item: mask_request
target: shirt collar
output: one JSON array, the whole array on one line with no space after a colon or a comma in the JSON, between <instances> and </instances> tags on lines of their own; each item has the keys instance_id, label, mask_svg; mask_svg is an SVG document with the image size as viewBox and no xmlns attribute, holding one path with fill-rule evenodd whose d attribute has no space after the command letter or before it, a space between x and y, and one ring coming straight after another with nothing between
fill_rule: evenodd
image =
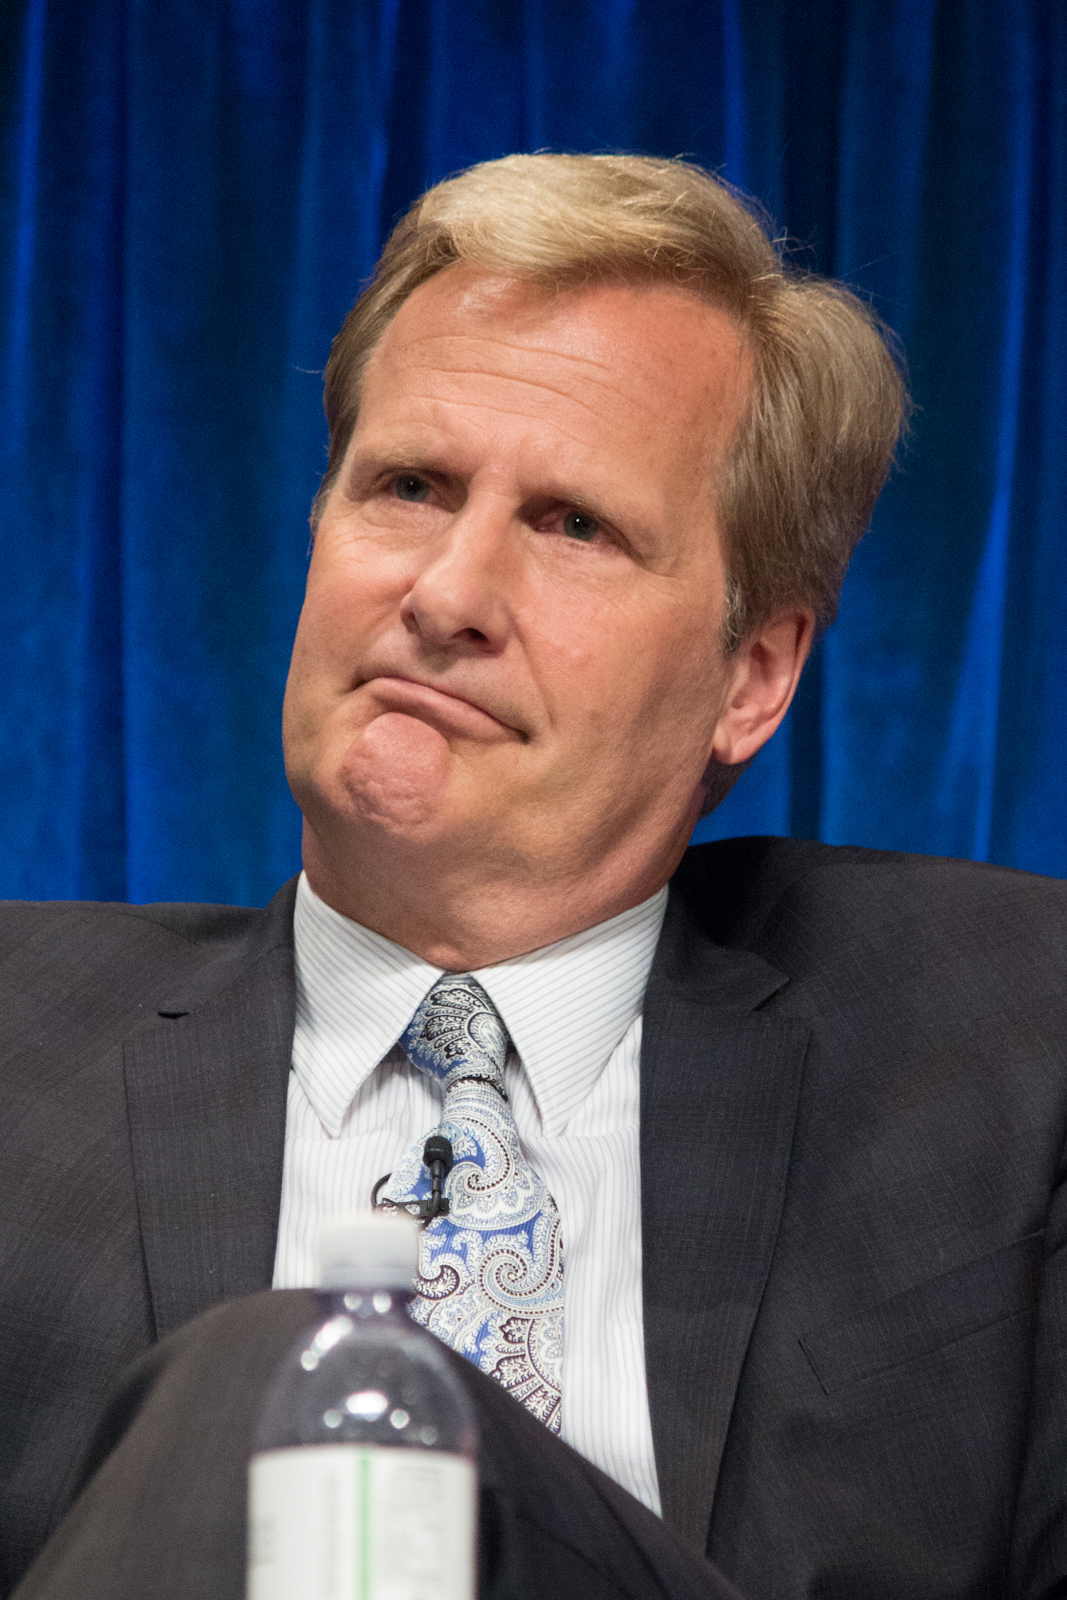
<instances>
[{"instance_id":1,"label":"shirt collar","mask_svg":"<svg viewBox=\"0 0 1067 1600\"><path fill-rule=\"evenodd\" d=\"M336 912L316 895L302 872L298 883L294 913L297 1022L292 1067L317 1115L329 1133L338 1134L351 1101L379 1062L397 1042L406 1025L441 971L402 947Z\"/></svg>"},{"instance_id":2,"label":"shirt collar","mask_svg":"<svg viewBox=\"0 0 1067 1600\"><path fill-rule=\"evenodd\" d=\"M669 894L665 886L647 901L576 935L474 974L491 997L505 1023L533 1089L545 1134L560 1134L587 1097L629 1026L638 1017Z\"/></svg>"},{"instance_id":3,"label":"shirt collar","mask_svg":"<svg viewBox=\"0 0 1067 1600\"><path fill-rule=\"evenodd\" d=\"M649 899L607 921L554 944L474 973L499 1010L528 1076L546 1134L561 1133L590 1092L616 1046L639 1012L667 901L666 887ZM350 1103L370 1074L397 1041L420 1002L442 971L387 939L339 914L319 899L301 873L293 914L298 1008L292 1067L319 1119L330 1133L338 1134Z\"/></svg>"}]
</instances>

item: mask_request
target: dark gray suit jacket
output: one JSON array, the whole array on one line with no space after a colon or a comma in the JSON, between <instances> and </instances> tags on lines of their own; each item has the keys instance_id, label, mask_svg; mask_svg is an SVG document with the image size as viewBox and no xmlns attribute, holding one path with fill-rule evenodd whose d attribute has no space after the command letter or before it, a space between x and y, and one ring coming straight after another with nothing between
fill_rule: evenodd
<instances>
[{"instance_id":1,"label":"dark gray suit jacket","mask_svg":"<svg viewBox=\"0 0 1067 1600\"><path fill-rule=\"evenodd\" d=\"M666 1516L754 1600L936 1600L1067 1595L1067 1197L1062 1180L1067 1108L1067 885L999 869L777 840L742 840L691 849L677 875L644 1006L641 1139L646 1353L656 1457ZM148 1343L222 1299L270 1285L278 1210L293 1006L292 883L264 911L198 906L21 905L0 910L0 1521L6 1593L62 1512L87 1432L119 1369Z\"/></svg>"}]
</instances>

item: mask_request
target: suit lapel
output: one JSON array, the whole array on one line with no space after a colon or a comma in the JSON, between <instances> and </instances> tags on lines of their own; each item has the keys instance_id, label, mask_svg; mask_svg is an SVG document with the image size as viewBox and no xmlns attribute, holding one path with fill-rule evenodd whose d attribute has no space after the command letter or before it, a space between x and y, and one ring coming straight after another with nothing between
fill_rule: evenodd
<instances>
[{"instance_id":1,"label":"suit lapel","mask_svg":"<svg viewBox=\"0 0 1067 1600\"><path fill-rule=\"evenodd\" d=\"M643 1269L646 1365L655 1451L664 1517L703 1551L733 1401L770 1263L784 1196L802 1068L810 1031L804 1024L777 1021L753 1010L788 980L754 954L714 946L692 921L674 889L643 1008L641 1136Z\"/></svg>"},{"instance_id":2,"label":"suit lapel","mask_svg":"<svg viewBox=\"0 0 1067 1600\"><path fill-rule=\"evenodd\" d=\"M156 998L157 1018L123 1046L127 1102L142 1239L157 1332L160 1337L224 1298L271 1286L282 1176L287 1085L294 1021L291 885L269 907L264 927L246 950L201 970L194 992Z\"/></svg>"}]
</instances>

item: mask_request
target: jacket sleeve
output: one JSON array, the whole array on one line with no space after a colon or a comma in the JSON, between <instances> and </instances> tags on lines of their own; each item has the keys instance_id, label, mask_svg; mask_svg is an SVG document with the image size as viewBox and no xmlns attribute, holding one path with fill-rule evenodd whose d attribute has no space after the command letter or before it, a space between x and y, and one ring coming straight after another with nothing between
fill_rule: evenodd
<instances>
[{"instance_id":1,"label":"jacket sleeve","mask_svg":"<svg viewBox=\"0 0 1067 1600\"><path fill-rule=\"evenodd\" d=\"M1067 1595L1067 1148L1061 1159L1048 1215L1046 1245L1036 1329L1027 1450L1014 1513L1008 1593L1022 1600L1060 1600Z\"/></svg>"}]
</instances>

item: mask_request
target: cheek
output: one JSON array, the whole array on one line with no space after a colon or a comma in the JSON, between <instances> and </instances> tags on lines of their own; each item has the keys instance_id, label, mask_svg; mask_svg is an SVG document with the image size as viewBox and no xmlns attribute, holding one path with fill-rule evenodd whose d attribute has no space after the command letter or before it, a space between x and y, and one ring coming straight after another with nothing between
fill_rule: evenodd
<instances>
[{"instance_id":1,"label":"cheek","mask_svg":"<svg viewBox=\"0 0 1067 1600\"><path fill-rule=\"evenodd\" d=\"M714 626L703 610L617 607L557 632L557 646L553 660L553 691L559 714L581 736L609 745L617 762L628 765L639 751L644 762L653 751L668 765L706 748L718 716L724 683L723 665Z\"/></svg>"},{"instance_id":2,"label":"cheek","mask_svg":"<svg viewBox=\"0 0 1067 1600\"><path fill-rule=\"evenodd\" d=\"M522 651L557 726L565 722L592 721L605 710L614 688L618 686L617 620L598 603L576 602L572 595L556 596L516 613L515 624Z\"/></svg>"},{"instance_id":3,"label":"cheek","mask_svg":"<svg viewBox=\"0 0 1067 1600\"><path fill-rule=\"evenodd\" d=\"M346 553L346 558L325 560L317 567L313 558L299 630L307 647L323 660L339 656L350 658L352 650L373 633L376 625L391 608L395 611L405 580L395 561L360 559L355 553Z\"/></svg>"}]
</instances>

